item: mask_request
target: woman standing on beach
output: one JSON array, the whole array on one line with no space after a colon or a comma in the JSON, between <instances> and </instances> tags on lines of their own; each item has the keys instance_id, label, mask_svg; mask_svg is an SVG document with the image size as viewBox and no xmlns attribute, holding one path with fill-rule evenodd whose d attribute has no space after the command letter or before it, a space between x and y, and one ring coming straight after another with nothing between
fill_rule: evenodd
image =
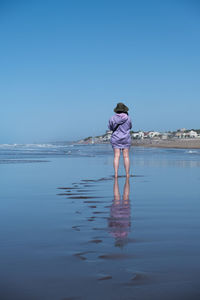
<instances>
[{"instance_id":1,"label":"woman standing on beach","mask_svg":"<svg viewBox=\"0 0 200 300\"><path fill-rule=\"evenodd\" d=\"M130 164L129 155L129 150L131 145L131 141L130 130L132 127L132 123L130 118L128 114L128 108L125 104L121 103L118 103L114 110L115 114L115 115L110 118L109 121L108 128L113 131L111 137L110 141L113 149L114 151L114 165L115 177L118 177L118 172L120 155L121 149L123 153L125 172L126 170L126 176L129 177Z\"/></svg>"}]
</instances>

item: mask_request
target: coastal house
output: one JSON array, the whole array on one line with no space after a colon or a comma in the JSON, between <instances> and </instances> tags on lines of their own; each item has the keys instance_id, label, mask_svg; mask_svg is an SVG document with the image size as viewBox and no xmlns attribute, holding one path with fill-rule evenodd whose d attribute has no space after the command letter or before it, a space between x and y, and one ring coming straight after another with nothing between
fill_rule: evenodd
<instances>
[{"instance_id":1,"label":"coastal house","mask_svg":"<svg viewBox=\"0 0 200 300\"><path fill-rule=\"evenodd\" d=\"M135 132L131 134L131 137L134 139L143 139L144 137L144 132L140 131L139 132Z\"/></svg>"},{"instance_id":2,"label":"coastal house","mask_svg":"<svg viewBox=\"0 0 200 300\"><path fill-rule=\"evenodd\" d=\"M171 135L168 133L162 133L161 135L161 139L164 140L165 140L169 138L170 138Z\"/></svg>"},{"instance_id":3,"label":"coastal house","mask_svg":"<svg viewBox=\"0 0 200 300\"><path fill-rule=\"evenodd\" d=\"M149 132L143 132L144 134L144 138L148 138L149 136L148 137Z\"/></svg>"},{"instance_id":4,"label":"coastal house","mask_svg":"<svg viewBox=\"0 0 200 300\"><path fill-rule=\"evenodd\" d=\"M150 138L159 137L160 136L160 132L153 131L149 131L151 132L148 132L148 137Z\"/></svg>"},{"instance_id":5,"label":"coastal house","mask_svg":"<svg viewBox=\"0 0 200 300\"><path fill-rule=\"evenodd\" d=\"M178 138L197 138L198 136L197 132L193 130L191 130L187 132L181 131L179 131L174 135Z\"/></svg>"},{"instance_id":6,"label":"coastal house","mask_svg":"<svg viewBox=\"0 0 200 300\"><path fill-rule=\"evenodd\" d=\"M185 138L185 132L179 131L177 133L176 131L175 137L180 138Z\"/></svg>"},{"instance_id":7,"label":"coastal house","mask_svg":"<svg viewBox=\"0 0 200 300\"><path fill-rule=\"evenodd\" d=\"M105 142L110 140L112 133L112 131L108 130L107 130L105 134L102 136L102 140Z\"/></svg>"},{"instance_id":8,"label":"coastal house","mask_svg":"<svg viewBox=\"0 0 200 300\"><path fill-rule=\"evenodd\" d=\"M197 138L198 136L197 132L192 130L187 133L188 137L193 138Z\"/></svg>"}]
</instances>

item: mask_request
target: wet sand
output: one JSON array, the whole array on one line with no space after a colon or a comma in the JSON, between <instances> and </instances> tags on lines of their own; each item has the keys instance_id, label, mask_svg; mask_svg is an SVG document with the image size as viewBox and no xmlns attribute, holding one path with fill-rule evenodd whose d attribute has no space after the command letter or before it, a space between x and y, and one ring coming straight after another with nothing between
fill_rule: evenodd
<instances>
[{"instance_id":1,"label":"wet sand","mask_svg":"<svg viewBox=\"0 0 200 300\"><path fill-rule=\"evenodd\" d=\"M199 292L196 285L196 291L191 292L185 294L185 288L177 290L173 283L176 276L176 284L179 284L179 281L189 280L191 274L174 274L169 276L168 269L164 269L158 273L152 270L145 270L145 265L144 261L148 261L152 263L152 259L160 262L160 255L162 258L162 251L158 249L161 244L157 242L159 247L154 249L156 249L155 258L153 253L149 253L145 259L144 254L136 249L146 248L152 249L152 245L156 242L156 238L153 242L148 236L146 239L134 239L129 237L131 230L131 222L130 179L144 177L141 175L133 175L128 179L120 175L118 179L114 179L113 176L96 179L85 179L76 184L77 190L81 194L72 198L75 199L84 199L85 196L80 195L86 191L78 188L81 182L100 183L99 189L103 188L102 183L112 181L113 187L113 199L109 206L102 205L102 201L94 201L97 205L90 205L92 201L83 201L84 205L88 208L96 209L91 211L87 210L87 214L86 221L94 221L90 230L100 231L101 235L97 235L90 240L82 244L85 248L87 244L87 251L80 252L72 254L79 260L99 265L99 258L105 264L104 268L104 272L100 271L93 275L98 281L111 281L114 289L115 284L121 287L125 294L119 297L114 293L116 295L109 294L106 299L160 299L159 297L166 299L190 299L191 295L194 300L198 298ZM106 250L106 241L112 237L115 248ZM71 227L78 231L85 230L86 225L80 226L75 225ZM119 180L123 180L123 194L121 197L119 189ZM121 274L119 276L113 269L114 265L108 264L115 264L116 261ZM107 223L107 227L96 227L96 224L102 223L100 219ZM139 270L137 266L141 260L144 264L142 270ZM132 243L135 248L129 248L132 250L126 251L125 248ZM165 250L163 254L171 256L169 247L169 253ZM94 244L98 245L101 244L101 248L93 248ZM134 260L136 264L134 268L130 266ZM94 217L93 214L99 215L103 214L103 217ZM97 294L94 299L102 299ZM91 190L94 191L91 183ZM130 290L137 287L137 290ZM66 190L71 190L69 186ZM115 250L120 248L120 252ZM88 217L89 211L91 215ZM131 296L132 292L135 296ZM158 287L159 292L156 291ZM106 196L101 198L107 198ZM70 200L72 197L68 197ZM146 212L146 208L143 210ZM89 188L87 191L90 192ZM148 292L143 291L148 290Z\"/></svg>"},{"instance_id":2,"label":"wet sand","mask_svg":"<svg viewBox=\"0 0 200 300\"><path fill-rule=\"evenodd\" d=\"M199 208L199 164L187 165L172 164L170 159L158 165L158 153L154 159L147 155L147 164L141 162L141 157L135 160L132 166L132 176L127 180L121 171L118 179L114 179L112 175L105 175L107 158L103 157L78 160L76 165L75 159L65 160L55 159L51 165L31 166L27 169L25 165L17 167L15 175L13 169L7 169L2 188L5 201L1 203L1 242L2 246L0 299L34 299L51 300L88 299L125 300L129 299L144 300L199 299L200 293L199 283L200 271L200 248L199 235L200 231ZM112 172L112 159L107 165ZM86 172L89 164L91 168ZM120 170L123 170L121 161Z\"/></svg>"}]
</instances>

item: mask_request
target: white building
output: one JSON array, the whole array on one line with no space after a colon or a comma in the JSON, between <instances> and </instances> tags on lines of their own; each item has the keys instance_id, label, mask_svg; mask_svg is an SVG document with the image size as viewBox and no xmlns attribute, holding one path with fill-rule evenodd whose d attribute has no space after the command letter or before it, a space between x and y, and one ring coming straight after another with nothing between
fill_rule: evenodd
<instances>
[{"instance_id":1,"label":"white building","mask_svg":"<svg viewBox=\"0 0 200 300\"><path fill-rule=\"evenodd\" d=\"M197 132L192 130L188 131L190 132L185 132L181 131L177 132L175 136L179 138L197 138L198 136Z\"/></svg>"},{"instance_id":2,"label":"white building","mask_svg":"<svg viewBox=\"0 0 200 300\"><path fill-rule=\"evenodd\" d=\"M160 132L151 131L148 133L148 137L151 138L157 137L160 136Z\"/></svg>"},{"instance_id":3,"label":"white building","mask_svg":"<svg viewBox=\"0 0 200 300\"><path fill-rule=\"evenodd\" d=\"M112 131L107 130L106 133L102 138L103 141L109 141L111 137L112 133Z\"/></svg>"},{"instance_id":4,"label":"white building","mask_svg":"<svg viewBox=\"0 0 200 300\"><path fill-rule=\"evenodd\" d=\"M140 131L138 132L132 133L131 137L132 135L132 138L139 139L143 139L144 137L144 132Z\"/></svg>"},{"instance_id":5,"label":"white building","mask_svg":"<svg viewBox=\"0 0 200 300\"><path fill-rule=\"evenodd\" d=\"M186 135L191 138L195 138L199 136L198 135L196 131L190 130L192 131L189 131Z\"/></svg>"}]
</instances>

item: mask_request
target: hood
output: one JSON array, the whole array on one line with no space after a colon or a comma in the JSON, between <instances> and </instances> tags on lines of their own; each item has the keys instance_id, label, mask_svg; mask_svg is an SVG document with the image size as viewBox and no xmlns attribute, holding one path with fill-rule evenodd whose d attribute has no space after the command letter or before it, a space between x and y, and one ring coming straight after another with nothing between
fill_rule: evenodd
<instances>
[{"instance_id":1,"label":"hood","mask_svg":"<svg viewBox=\"0 0 200 300\"><path fill-rule=\"evenodd\" d=\"M122 124L128 119L128 115L125 113L119 113L121 114L117 113L114 115L114 119L117 124Z\"/></svg>"}]
</instances>

